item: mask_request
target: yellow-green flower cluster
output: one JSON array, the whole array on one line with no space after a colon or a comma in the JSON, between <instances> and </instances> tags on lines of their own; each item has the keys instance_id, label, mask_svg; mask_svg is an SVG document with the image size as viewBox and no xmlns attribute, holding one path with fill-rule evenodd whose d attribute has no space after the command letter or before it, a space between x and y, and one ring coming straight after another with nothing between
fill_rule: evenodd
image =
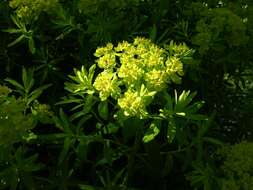
<instances>
[{"instance_id":1,"label":"yellow-green flower cluster","mask_svg":"<svg viewBox=\"0 0 253 190\"><path fill-rule=\"evenodd\" d=\"M166 72L171 80L175 83L179 84L180 82L181 84L181 76L185 75L184 74L183 69L183 65L179 58L175 57L171 57L166 61L165 65L166 63Z\"/></svg>"},{"instance_id":2,"label":"yellow-green flower cluster","mask_svg":"<svg viewBox=\"0 0 253 190\"><path fill-rule=\"evenodd\" d=\"M147 108L156 93L165 90L169 82L180 83L183 75L183 65L179 56L190 49L185 45L170 44L170 49L173 49L174 54L154 44L148 39L139 37L135 38L133 43L131 43L124 41L115 47L110 43L103 47L97 49L94 55L98 58L97 61L98 66L103 70L97 77L93 85L98 92L101 100L103 101L111 96L118 101L118 105L125 116L136 116L142 118L147 115Z\"/></svg>"},{"instance_id":3,"label":"yellow-green flower cluster","mask_svg":"<svg viewBox=\"0 0 253 190\"><path fill-rule=\"evenodd\" d=\"M168 81L168 76L166 72L166 71L154 69L149 72L145 74L145 81L148 89L154 90L155 91L159 91L163 90L166 86L166 81Z\"/></svg>"},{"instance_id":4,"label":"yellow-green flower cluster","mask_svg":"<svg viewBox=\"0 0 253 190\"><path fill-rule=\"evenodd\" d=\"M129 86L136 85L145 84L147 80L145 80L146 74L155 69L160 70L164 68L165 51L154 44L149 40L144 38L136 38L132 44L126 42L120 43L115 49L120 60L120 66L118 69L118 74L119 78L123 79L124 83ZM158 82L167 83L166 79ZM154 88L149 85L153 90ZM164 79L166 78L161 77Z\"/></svg>"},{"instance_id":5,"label":"yellow-green flower cluster","mask_svg":"<svg viewBox=\"0 0 253 190\"><path fill-rule=\"evenodd\" d=\"M125 79L124 80L124 81L127 85L131 85L139 81L138 80L139 78L140 80L144 73L144 70L138 66L137 61L136 64L133 64L133 61L129 60L129 62L125 61L127 60L124 60L125 64L121 64L123 65L118 69L118 74L119 78Z\"/></svg>"},{"instance_id":6,"label":"yellow-green flower cluster","mask_svg":"<svg viewBox=\"0 0 253 190\"><path fill-rule=\"evenodd\" d=\"M119 96L120 92L120 87L119 89L117 78L116 73L115 73L108 71L104 71L100 73L95 80L94 84L94 88L98 91L99 91L99 96L102 101L106 100L109 96L116 98Z\"/></svg>"},{"instance_id":7,"label":"yellow-green flower cluster","mask_svg":"<svg viewBox=\"0 0 253 190\"><path fill-rule=\"evenodd\" d=\"M97 61L99 67L104 69L108 69L113 68L116 64L116 55L114 50L113 49L113 44L109 43L104 47L101 47L97 49L94 55L99 58Z\"/></svg>"},{"instance_id":8,"label":"yellow-green flower cluster","mask_svg":"<svg viewBox=\"0 0 253 190\"><path fill-rule=\"evenodd\" d=\"M118 100L118 104L123 111L124 115L132 117L132 116L136 116L140 118L145 118L148 114L147 110L146 112L146 107L150 102L150 101L152 98L156 93L156 91L148 91L148 89L143 85L137 90L133 90L135 89L129 88Z\"/></svg>"},{"instance_id":9,"label":"yellow-green flower cluster","mask_svg":"<svg viewBox=\"0 0 253 190\"><path fill-rule=\"evenodd\" d=\"M118 104L123 111L124 109L124 114L127 116L137 116L142 117L146 115L147 114L146 110L146 106L144 100L143 102L143 98L138 94L139 93L130 89L127 91L126 91L122 97L118 99Z\"/></svg>"},{"instance_id":10,"label":"yellow-green flower cluster","mask_svg":"<svg viewBox=\"0 0 253 190\"><path fill-rule=\"evenodd\" d=\"M9 2L9 6L17 11L16 12L16 13L18 17L24 19L22 20L28 21L32 19L37 19L41 12L47 12L55 9L58 5L58 0L12 0Z\"/></svg>"}]
</instances>

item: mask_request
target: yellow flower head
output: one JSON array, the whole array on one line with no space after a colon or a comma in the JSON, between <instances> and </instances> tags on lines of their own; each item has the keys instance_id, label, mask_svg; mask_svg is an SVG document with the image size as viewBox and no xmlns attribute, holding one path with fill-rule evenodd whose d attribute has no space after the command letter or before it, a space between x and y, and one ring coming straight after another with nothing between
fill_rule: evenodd
<instances>
[{"instance_id":1,"label":"yellow flower head","mask_svg":"<svg viewBox=\"0 0 253 190\"><path fill-rule=\"evenodd\" d=\"M97 61L99 67L104 69L108 69L113 68L116 64L116 58L114 54L105 54L104 56L100 57Z\"/></svg>"},{"instance_id":2,"label":"yellow flower head","mask_svg":"<svg viewBox=\"0 0 253 190\"><path fill-rule=\"evenodd\" d=\"M142 97L137 93L139 92L135 92L131 90L129 90L124 93L123 97L119 98L118 100L118 104L123 111L125 116L136 116L143 117L147 114L146 110L146 106L144 101Z\"/></svg>"},{"instance_id":3,"label":"yellow flower head","mask_svg":"<svg viewBox=\"0 0 253 190\"><path fill-rule=\"evenodd\" d=\"M170 57L166 62L166 73L168 74L172 81L178 84L181 83L181 76L185 75L184 74L183 69L183 65L179 58L175 57Z\"/></svg>"},{"instance_id":4,"label":"yellow flower head","mask_svg":"<svg viewBox=\"0 0 253 190\"><path fill-rule=\"evenodd\" d=\"M94 55L97 57L101 57L107 54L111 54L114 53L113 46L113 44L112 43L108 43L105 47L101 47L97 48L97 49Z\"/></svg>"},{"instance_id":5,"label":"yellow flower head","mask_svg":"<svg viewBox=\"0 0 253 190\"><path fill-rule=\"evenodd\" d=\"M170 44L170 47L173 51L175 55L170 54L166 49L161 48L154 44L148 39L138 37L135 38L133 43L125 42L120 43L115 47L110 43L103 47L98 48L94 56L98 57L97 65L104 70L97 76L93 85L98 92L101 100L105 100L110 96L118 100L118 105L125 116L143 118L148 114L146 108L152 102L154 95L158 92L165 90L169 81L176 83L180 83L183 75L183 65L178 56L189 50L184 44L179 47L175 44ZM123 92L123 94L119 93Z\"/></svg>"},{"instance_id":6,"label":"yellow flower head","mask_svg":"<svg viewBox=\"0 0 253 190\"><path fill-rule=\"evenodd\" d=\"M168 82L168 78L169 78L167 73L165 71L161 70L158 70L154 69L149 72L145 74L145 79L147 86L148 89L152 90L159 91L163 90L166 86L166 85Z\"/></svg>"},{"instance_id":7,"label":"yellow flower head","mask_svg":"<svg viewBox=\"0 0 253 190\"><path fill-rule=\"evenodd\" d=\"M16 12L18 17L23 19L23 20L28 22L29 21L33 19L37 19L41 13L42 12L50 12L51 10L55 10L57 6L59 6L58 0L12 0L9 2L9 6L14 9L15 9Z\"/></svg>"},{"instance_id":8,"label":"yellow flower head","mask_svg":"<svg viewBox=\"0 0 253 190\"><path fill-rule=\"evenodd\" d=\"M138 65L137 60L135 63L133 59L132 61L126 63L121 65L121 66L118 70L118 74L119 78L123 78L125 83L128 85L130 85L140 81L141 80L144 73L144 70L139 66Z\"/></svg>"},{"instance_id":9,"label":"yellow flower head","mask_svg":"<svg viewBox=\"0 0 253 190\"><path fill-rule=\"evenodd\" d=\"M101 100L102 101L106 100L109 96L111 96L115 98L117 98L120 93L120 88L118 87L117 78L116 74L110 71L104 71L99 74L95 80L94 84L93 85L96 90L99 91L99 95Z\"/></svg>"}]
</instances>

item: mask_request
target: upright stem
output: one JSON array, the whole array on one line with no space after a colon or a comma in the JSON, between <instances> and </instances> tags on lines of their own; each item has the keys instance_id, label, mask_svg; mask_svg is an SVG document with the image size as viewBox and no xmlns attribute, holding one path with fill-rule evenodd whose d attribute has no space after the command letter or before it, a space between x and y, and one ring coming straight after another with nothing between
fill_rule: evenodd
<instances>
[{"instance_id":1,"label":"upright stem","mask_svg":"<svg viewBox=\"0 0 253 190\"><path fill-rule=\"evenodd\" d=\"M128 174L128 185L130 185L131 184L133 180L134 168L136 153L137 153L141 143L141 131L139 128L136 132L134 145L133 146L129 156L128 157L128 164L127 168Z\"/></svg>"}]
</instances>

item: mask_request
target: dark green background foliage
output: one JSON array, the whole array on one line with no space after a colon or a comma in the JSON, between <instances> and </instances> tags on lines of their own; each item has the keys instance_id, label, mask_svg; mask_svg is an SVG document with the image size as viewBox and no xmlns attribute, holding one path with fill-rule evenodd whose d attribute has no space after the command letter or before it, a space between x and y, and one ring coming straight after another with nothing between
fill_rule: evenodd
<instances>
[{"instance_id":1,"label":"dark green background foliage","mask_svg":"<svg viewBox=\"0 0 253 190\"><path fill-rule=\"evenodd\" d=\"M187 189L202 190L253 190L253 27L253 2L249 0L194 0L72 0L0 0L0 189L23 190L35 189L62 190L72 189L87 190L137 190L170 189L183 190ZM136 37L144 37L166 51L166 60L175 56L183 66L183 73L175 72L174 76L179 77L179 82L170 81L165 89L155 95L146 95L154 98L146 102L148 114L145 118L125 116L116 100L110 97L102 102L98 95L92 91L94 80L102 70L93 66L98 58L94 56L97 48L111 43L115 45L123 41L133 42ZM129 86L121 85L121 90L126 91ZM118 52L116 63L122 62ZM177 56L178 51L183 51L182 55ZM135 59L139 56L136 52Z\"/></svg>"}]
</instances>

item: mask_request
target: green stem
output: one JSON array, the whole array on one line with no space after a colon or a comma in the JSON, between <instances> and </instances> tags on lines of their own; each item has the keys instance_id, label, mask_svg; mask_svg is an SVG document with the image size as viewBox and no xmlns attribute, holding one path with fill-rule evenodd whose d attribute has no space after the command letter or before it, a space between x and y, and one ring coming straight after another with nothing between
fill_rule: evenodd
<instances>
[{"instance_id":1,"label":"green stem","mask_svg":"<svg viewBox=\"0 0 253 190\"><path fill-rule=\"evenodd\" d=\"M129 186L132 183L133 179L134 169L135 159L136 155L141 143L141 131L139 128L136 132L134 145L131 152L130 153L129 157L128 158L128 164L127 168L128 174L128 182L127 182Z\"/></svg>"}]
</instances>

